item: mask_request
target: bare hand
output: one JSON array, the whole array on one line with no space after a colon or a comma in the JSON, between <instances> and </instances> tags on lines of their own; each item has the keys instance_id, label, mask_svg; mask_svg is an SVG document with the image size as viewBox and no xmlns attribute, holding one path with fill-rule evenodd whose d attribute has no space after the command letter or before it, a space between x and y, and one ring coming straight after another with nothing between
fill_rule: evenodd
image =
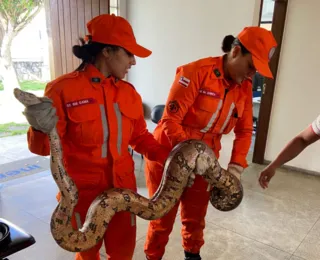
<instances>
[{"instance_id":1,"label":"bare hand","mask_svg":"<svg viewBox=\"0 0 320 260\"><path fill-rule=\"evenodd\" d=\"M275 174L275 169L270 167L265 168L262 172L261 172L259 180L260 185L263 189L268 188L268 185L271 179Z\"/></svg>"},{"instance_id":2,"label":"bare hand","mask_svg":"<svg viewBox=\"0 0 320 260\"><path fill-rule=\"evenodd\" d=\"M242 166L231 163L230 163L228 167L227 171L232 174L240 181L241 179L241 175L243 171L244 170Z\"/></svg>"}]
</instances>

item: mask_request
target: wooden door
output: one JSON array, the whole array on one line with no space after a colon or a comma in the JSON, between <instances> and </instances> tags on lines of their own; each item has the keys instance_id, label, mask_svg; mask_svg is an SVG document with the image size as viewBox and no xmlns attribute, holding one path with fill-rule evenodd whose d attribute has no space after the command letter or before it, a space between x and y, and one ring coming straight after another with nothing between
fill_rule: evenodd
<instances>
[{"instance_id":1,"label":"wooden door","mask_svg":"<svg viewBox=\"0 0 320 260\"><path fill-rule=\"evenodd\" d=\"M49 36L50 62L51 78L53 79L63 74L71 72L80 64L80 60L73 55L72 50L72 46L79 43L79 37L83 37L87 34L86 23L94 17L100 14L104 14L109 13L109 0L47 0L45 3L47 22L48 38Z\"/></svg>"},{"instance_id":2,"label":"wooden door","mask_svg":"<svg viewBox=\"0 0 320 260\"><path fill-rule=\"evenodd\" d=\"M265 83L261 100L259 115L260 120L258 120L256 137L253 156L253 162L259 164L264 164L266 160L264 160L270 120L273 100L274 93L275 89L278 67L284 30L287 10L288 0L275 0L273 15L272 24L271 30L278 44L278 46L275 52L273 57L270 62L270 67L272 72L274 76L274 80L267 78L265 79Z\"/></svg>"}]
</instances>

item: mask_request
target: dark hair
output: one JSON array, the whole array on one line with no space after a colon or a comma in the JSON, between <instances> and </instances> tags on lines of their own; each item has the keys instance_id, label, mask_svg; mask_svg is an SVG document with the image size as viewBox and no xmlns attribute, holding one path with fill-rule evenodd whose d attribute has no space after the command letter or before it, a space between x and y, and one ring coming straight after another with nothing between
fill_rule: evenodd
<instances>
[{"instance_id":1,"label":"dark hair","mask_svg":"<svg viewBox=\"0 0 320 260\"><path fill-rule=\"evenodd\" d=\"M226 36L225 36L222 42L222 50L225 54L226 53L230 52L233 46L240 46L242 54L246 54L250 53L242 44L239 40L239 39L234 37L233 35L228 35Z\"/></svg>"},{"instance_id":2,"label":"dark hair","mask_svg":"<svg viewBox=\"0 0 320 260\"><path fill-rule=\"evenodd\" d=\"M103 49L107 47L108 48L112 51L116 51L120 48L119 46L109 45L97 42L95 42L91 41L91 37L89 35L87 44L83 38L79 38L81 45L75 45L72 47L72 51L74 55L78 58L82 60L82 62L78 68L77 67L76 71L82 70L85 66L87 64L92 64L94 63L97 56Z\"/></svg>"}]
</instances>

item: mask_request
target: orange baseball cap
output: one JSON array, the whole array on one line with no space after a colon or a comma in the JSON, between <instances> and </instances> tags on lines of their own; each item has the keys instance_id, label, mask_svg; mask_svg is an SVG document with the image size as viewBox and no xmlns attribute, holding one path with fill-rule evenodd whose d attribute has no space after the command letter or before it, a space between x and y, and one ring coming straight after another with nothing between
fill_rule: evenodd
<instances>
[{"instance_id":1,"label":"orange baseball cap","mask_svg":"<svg viewBox=\"0 0 320 260\"><path fill-rule=\"evenodd\" d=\"M246 27L241 31L237 37L246 49L251 53L254 65L258 72L264 76L273 79L272 73L269 67L269 62L274 53L277 46L277 43L271 31L260 27L252 26L254 27Z\"/></svg>"},{"instance_id":2,"label":"orange baseball cap","mask_svg":"<svg viewBox=\"0 0 320 260\"><path fill-rule=\"evenodd\" d=\"M152 52L138 44L137 44L132 27L127 20L119 16L115 16L114 14L104 14L95 17L87 23L87 28L90 35L91 35L92 41L107 44L114 45L122 47L131 53L139 57L144 58L149 56Z\"/></svg>"}]
</instances>

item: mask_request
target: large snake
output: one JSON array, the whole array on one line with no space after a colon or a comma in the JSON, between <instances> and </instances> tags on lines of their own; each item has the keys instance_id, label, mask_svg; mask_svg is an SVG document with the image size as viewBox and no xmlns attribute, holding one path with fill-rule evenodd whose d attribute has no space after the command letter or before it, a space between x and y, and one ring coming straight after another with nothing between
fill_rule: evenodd
<instances>
[{"instance_id":1,"label":"large snake","mask_svg":"<svg viewBox=\"0 0 320 260\"><path fill-rule=\"evenodd\" d=\"M61 193L61 199L54 211L51 218L51 232L55 240L59 246L68 251L77 252L88 250L97 244L103 237L108 225L115 213L122 211L128 211L146 220L153 220L161 218L169 212L179 200L188 183L190 175L194 173L200 175L214 188L211 189L210 202L217 209L221 211L228 211L234 209L241 203L243 196L243 189L240 181L232 174L221 168L213 152L204 142L197 140L188 140L180 143L173 148L166 161L160 186L154 195L148 199L129 189L112 188L105 191L94 200L88 210L86 219L81 229L75 230L72 226L71 221L71 217L78 200L78 191L74 182L69 176L64 167L63 160L63 153L58 133L55 127L48 133L50 145L50 167L52 175ZM42 102L42 98L16 88L14 91L15 98L22 103L25 107L35 105Z\"/></svg>"}]
</instances>

